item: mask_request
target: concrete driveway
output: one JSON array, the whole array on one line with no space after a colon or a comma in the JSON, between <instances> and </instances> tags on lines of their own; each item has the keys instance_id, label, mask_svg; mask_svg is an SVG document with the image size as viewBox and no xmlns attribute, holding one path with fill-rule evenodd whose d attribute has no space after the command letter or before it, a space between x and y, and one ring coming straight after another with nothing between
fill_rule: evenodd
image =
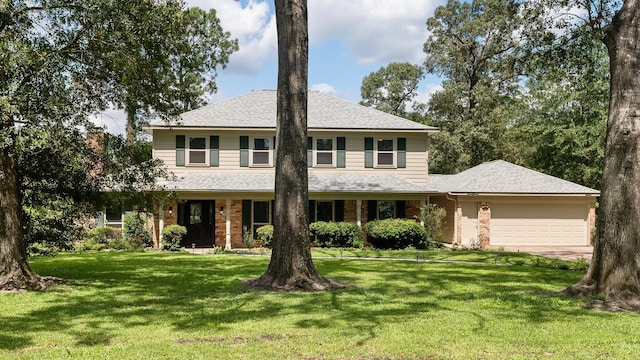
<instances>
[{"instance_id":1,"label":"concrete driveway","mask_svg":"<svg viewBox=\"0 0 640 360\"><path fill-rule=\"evenodd\" d=\"M576 260L582 258L590 262L593 254L593 246L511 246L497 247L490 246L490 248L504 248L505 251L514 252L523 252L541 256L566 260Z\"/></svg>"}]
</instances>

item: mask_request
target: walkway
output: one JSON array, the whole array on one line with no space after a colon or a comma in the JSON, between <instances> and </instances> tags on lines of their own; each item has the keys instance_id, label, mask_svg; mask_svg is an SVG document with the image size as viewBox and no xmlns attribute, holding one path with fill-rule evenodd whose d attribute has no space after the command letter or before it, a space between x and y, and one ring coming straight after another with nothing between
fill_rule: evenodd
<instances>
[{"instance_id":1,"label":"walkway","mask_svg":"<svg viewBox=\"0 0 640 360\"><path fill-rule=\"evenodd\" d=\"M523 252L552 258L556 258L564 260L573 260L584 259L590 262L593 254L593 246L505 246L503 247L489 247L492 248L504 248L504 251L513 252Z\"/></svg>"}]
</instances>

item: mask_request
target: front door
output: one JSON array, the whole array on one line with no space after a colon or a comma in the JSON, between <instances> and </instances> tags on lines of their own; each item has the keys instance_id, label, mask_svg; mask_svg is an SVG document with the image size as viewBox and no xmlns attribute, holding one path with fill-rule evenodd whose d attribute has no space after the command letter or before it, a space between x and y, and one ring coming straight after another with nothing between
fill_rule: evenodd
<instances>
[{"instance_id":1,"label":"front door","mask_svg":"<svg viewBox=\"0 0 640 360\"><path fill-rule=\"evenodd\" d=\"M179 223L187 228L187 234L182 238L181 246L189 248L194 247L215 247L215 200L190 200L180 204L178 217Z\"/></svg>"}]
</instances>

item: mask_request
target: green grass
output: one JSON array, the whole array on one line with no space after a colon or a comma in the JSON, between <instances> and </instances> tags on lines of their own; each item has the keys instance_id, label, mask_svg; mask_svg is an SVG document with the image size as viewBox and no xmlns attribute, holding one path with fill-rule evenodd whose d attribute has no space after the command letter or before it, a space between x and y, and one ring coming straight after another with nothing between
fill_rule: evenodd
<instances>
[{"instance_id":1,"label":"green grass","mask_svg":"<svg viewBox=\"0 0 640 360\"><path fill-rule=\"evenodd\" d=\"M335 258L314 260L319 271L326 276L353 285L350 289L318 293L271 293L245 290L239 279L259 276L269 263L267 256L200 255L157 253L111 253L60 254L54 258L35 258L31 264L38 273L66 278L70 282L46 292L0 293L0 358L35 359L260 359L627 359L635 359L640 351L640 317L636 314L609 313L584 309L584 301L556 296L554 292L581 279L581 272L536 267L495 265L490 261L484 264L357 260Z\"/></svg>"}]
</instances>

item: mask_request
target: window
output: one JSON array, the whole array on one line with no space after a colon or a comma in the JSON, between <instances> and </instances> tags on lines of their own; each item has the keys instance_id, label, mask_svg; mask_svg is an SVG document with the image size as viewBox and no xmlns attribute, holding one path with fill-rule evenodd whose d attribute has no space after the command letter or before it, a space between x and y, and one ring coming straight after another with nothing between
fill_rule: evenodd
<instances>
[{"instance_id":1,"label":"window","mask_svg":"<svg viewBox=\"0 0 640 360\"><path fill-rule=\"evenodd\" d=\"M333 165L333 139L323 138L325 139L317 139L316 144L316 165Z\"/></svg>"},{"instance_id":2,"label":"window","mask_svg":"<svg viewBox=\"0 0 640 360\"><path fill-rule=\"evenodd\" d=\"M189 140L189 164L193 164L204 165L206 162L206 138L202 137L190 137Z\"/></svg>"},{"instance_id":3,"label":"window","mask_svg":"<svg viewBox=\"0 0 640 360\"><path fill-rule=\"evenodd\" d=\"M395 218L395 211L396 205L394 201L378 201L377 206L377 218L381 220L386 219Z\"/></svg>"},{"instance_id":4,"label":"window","mask_svg":"<svg viewBox=\"0 0 640 360\"><path fill-rule=\"evenodd\" d=\"M190 215L189 224L193 225L196 224L201 224L202 222L202 203L191 203L190 206Z\"/></svg>"},{"instance_id":5,"label":"window","mask_svg":"<svg viewBox=\"0 0 640 360\"><path fill-rule=\"evenodd\" d=\"M256 237L256 229L264 225L270 224L270 201L253 201L253 233Z\"/></svg>"},{"instance_id":6,"label":"window","mask_svg":"<svg viewBox=\"0 0 640 360\"><path fill-rule=\"evenodd\" d=\"M316 215L316 221L322 221L329 222L334 220L333 211L333 202L329 201L317 201L316 206L317 210Z\"/></svg>"},{"instance_id":7,"label":"window","mask_svg":"<svg viewBox=\"0 0 640 360\"><path fill-rule=\"evenodd\" d=\"M377 166L394 166L394 141L390 139L379 139L377 143Z\"/></svg>"},{"instance_id":8,"label":"window","mask_svg":"<svg viewBox=\"0 0 640 360\"><path fill-rule=\"evenodd\" d=\"M252 165L256 165L261 166L270 165L271 163L270 140L266 138L254 138L252 145Z\"/></svg>"}]
</instances>

